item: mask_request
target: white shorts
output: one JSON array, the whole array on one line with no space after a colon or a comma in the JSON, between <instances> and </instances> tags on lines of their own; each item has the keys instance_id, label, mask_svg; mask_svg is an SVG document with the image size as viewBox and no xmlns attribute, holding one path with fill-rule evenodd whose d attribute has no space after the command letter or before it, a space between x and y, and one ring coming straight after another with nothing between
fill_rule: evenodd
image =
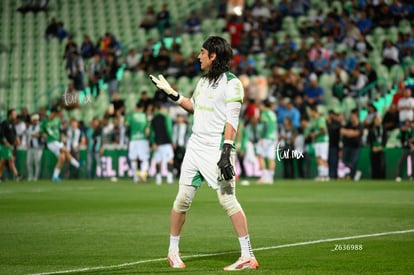
<instances>
[{"instance_id":1,"label":"white shorts","mask_svg":"<svg viewBox=\"0 0 414 275\"><path fill-rule=\"evenodd\" d=\"M216 190L219 189L219 170L217 164L220 158L221 150L212 146L195 145L191 140L188 143L185 155L183 160L179 182L182 185L190 185L200 187L204 180L205 180L210 187ZM234 167L235 159L235 152L232 152L230 160ZM235 183L234 177L227 183L234 187Z\"/></svg>"},{"instance_id":2,"label":"white shorts","mask_svg":"<svg viewBox=\"0 0 414 275\"><path fill-rule=\"evenodd\" d=\"M149 141L147 140L133 140L135 141L130 141L128 151L128 158L133 161L138 159L141 161L145 161L149 159L150 155L149 145Z\"/></svg>"},{"instance_id":3,"label":"white shorts","mask_svg":"<svg viewBox=\"0 0 414 275\"><path fill-rule=\"evenodd\" d=\"M265 158L271 159L275 159L276 153L276 141L273 140L263 139L256 144L256 151L257 155L262 157Z\"/></svg>"},{"instance_id":4,"label":"white shorts","mask_svg":"<svg viewBox=\"0 0 414 275\"><path fill-rule=\"evenodd\" d=\"M318 142L314 144L315 154L315 156L320 158L323 160L327 161L328 159L329 143L327 142Z\"/></svg>"},{"instance_id":5,"label":"white shorts","mask_svg":"<svg viewBox=\"0 0 414 275\"><path fill-rule=\"evenodd\" d=\"M47 143L47 146L50 151L57 157L59 157L61 148L65 147L63 146L65 145L61 142L57 141L52 141L54 142Z\"/></svg>"},{"instance_id":6,"label":"white shorts","mask_svg":"<svg viewBox=\"0 0 414 275\"><path fill-rule=\"evenodd\" d=\"M174 156L174 153L173 148L171 144L165 144L157 146L157 149L153 156L155 161L158 163L159 162L165 161L166 162L173 160Z\"/></svg>"}]
</instances>

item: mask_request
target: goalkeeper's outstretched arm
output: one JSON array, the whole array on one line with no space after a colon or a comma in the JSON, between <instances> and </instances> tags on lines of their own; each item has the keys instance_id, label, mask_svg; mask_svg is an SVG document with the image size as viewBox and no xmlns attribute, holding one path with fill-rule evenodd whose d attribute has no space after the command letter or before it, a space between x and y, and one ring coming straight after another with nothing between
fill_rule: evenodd
<instances>
[{"instance_id":1,"label":"goalkeeper's outstretched arm","mask_svg":"<svg viewBox=\"0 0 414 275\"><path fill-rule=\"evenodd\" d=\"M151 80L157 88L164 92L170 99L174 101L178 104L189 113L193 113L194 111L193 105L192 101L188 98L183 96L173 89L166 79L160 74L158 78L152 75L149 75L149 76Z\"/></svg>"}]
</instances>

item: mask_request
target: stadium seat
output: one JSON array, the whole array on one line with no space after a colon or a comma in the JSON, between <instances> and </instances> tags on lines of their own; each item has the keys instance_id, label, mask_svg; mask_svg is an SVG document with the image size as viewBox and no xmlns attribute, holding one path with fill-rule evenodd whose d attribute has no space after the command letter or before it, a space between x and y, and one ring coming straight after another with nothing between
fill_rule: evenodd
<instances>
[{"instance_id":1,"label":"stadium seat","mask_svg":"<svg viewBox=\"0 0 414 275\"><path fill-rule=\"evenodd\" d=\"M393 95L390 93L386 93L384 96L385 101L385 105L386 107L390 105L392 102Z\"/></svg>"},{"instance_id":2,"label":"stadium seat","mask_svg":"<svg viewBox=\"0 0 414 275\"><path fill-rule=\"evenodd\" d=\"M331 4L331 8L333 9L337 9L338 13L341 13L342 11L342 3L339 1L333 1Z\"/></svg>"},{"instance_id":3,"label":"stadium seat","mask_svg":"<svg viewBox=\"0 0 414 275\"><path fill-rule=\"evenodd\" d=\"M403 19L399 22L398 26L400 30L403 29L411 28L411 24L409 20L407 19Z\"/></svg>"},{"instance_id":4,"label":"stadium seat","mask_svg":"<svg viewBox=\"0 0 414 275\"><path fill-rule=\"evenodd\" d=\"M404 79L405 76L404 69L398 64L394 65L393 65L390 70L389 75L390 80L396 83L400 80Z\"/></svg>"},{"instance_id":5,"label":"stadium seat","mask_svg":"<svg viewBox=\"0 0 414 275\"><path fill-rule=\"evenodd\" d=\"M308 19L306 16L298 16L296 19L296 24L297 28L300 28L301 27L303 23L307 23Z\"/></svg>"}]
</instances>

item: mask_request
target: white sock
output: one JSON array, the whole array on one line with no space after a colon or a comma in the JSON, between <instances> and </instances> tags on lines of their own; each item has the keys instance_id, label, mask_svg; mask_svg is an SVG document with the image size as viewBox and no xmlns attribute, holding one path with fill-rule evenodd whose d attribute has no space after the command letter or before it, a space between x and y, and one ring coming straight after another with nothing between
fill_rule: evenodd
<instances>
[{"instance_id":1,"label":"white sock","mask_svg":"<svg viewBox=\"0 0 414 275\"><path fill-rule=\"evenodd\" d=\"M329 177L329 168L325 166L323 168L323 176L325 177Z\"/></svg>"},{"instance_id":2,"label":"white sock","mask_svg":"<svg viewBox=\"0 0 414 275\"><path fill-rule=\"evenodd\" d=\"M323 175L323 167L322 166L318 166L318 177L322 177Z\"/></svg>"},{"instance_id":3,"label":"white sock","mask_svg":"<svg viewBox=\"0 0 414 275\"><path fill-rule=\"evenodd\" d=\"M272 180L274 179L274 171L270 170L269 171L269 179Z\"/></svg>"},{"instance_id":4,"label":"white sock","mask_svg":"<svg viewBox=\"0 0 414 275\"><path fill-rule=\"evenodd\" d=\"M254 254L251 246L250 241L249 235L245 235L247 236L237 238L239 239L239 241L241 249L241 257L244 258L250 258L254 257Z\"/></svg>"},{"instance_id":5,"label":"white sock","mask_svg":"<svg viewBox=\"0 0 414 275\"><path fill-rule=\"evenodd\" d=\"M159 184L157 185L162 184L162 177L160 173L159 173L157 174L156 175L156 184Z\"/></svg>"},{"instance_id":6,"label":"white sock","mask_svg":"<svg viewBox=\"0 0 414 275\"><path fill-rule=\"evenodd\" d=\"M79 168L79 163L76 159L72 157L70 161L71 165L72 165L77 168Z\"/></svg>"},{"instance_id":7,"label":"white sock","mask_svg":"<svg viewBox=\"0 0 414 275\"><path fill-rule=\"evenodd\" d=\"M141 162L141 173L147 173L148 171L149 165L149 161L147 160L145 160Z\"/></svg>"},{"instance_id":8,"label":"white sock","mask_svg":"<svg viewBox=\"0 0 414 275\"><path fill-rule=\"evenodd\" d=\"M178 253L179 251L179 244L180 236L174 236L170 235L169 253L169 254L172 253Z\"/></svg>"},{"instance_id":9,"label":"white sock","mask_svg":"<svg viewBox=\"0 0 414 275\"><path fill-rule=\"evenodd\" d=\"M173 174L170 172L168 172L167 175L167 183L172 184L173 182Z\"/></svg>"},{"instance_id":10,"label":"white sock","mask_svg":"<svg viewBox=\"0 0 414 275\"><path fill-rule=\"evenodd\" d=\"M138 179L137 174L137 169L138 165L136 161L132 161L131 163L131 167L133 172L133 179L136 180Z\"/></svg>"},{"instance_id":11,"label":"white sock","mask_svg":"<svg viewBox=\"0 0 414 275\"><path fill-rule=\"evenodd\" d=\"M59 177L59 176L61 169L57 168L55 168L53 172L53 177L55 178Z\"/></svg>"},{"instance_id":12,"label":"white sock","mask_svg":"<svg viewBox=\"0 0 414 275\"><path fill-rule=\"evenodd\" d=\"M266 178L266 170L260 170L261 179L262 177L263 179Z\"/></svg>"}]
</instances>

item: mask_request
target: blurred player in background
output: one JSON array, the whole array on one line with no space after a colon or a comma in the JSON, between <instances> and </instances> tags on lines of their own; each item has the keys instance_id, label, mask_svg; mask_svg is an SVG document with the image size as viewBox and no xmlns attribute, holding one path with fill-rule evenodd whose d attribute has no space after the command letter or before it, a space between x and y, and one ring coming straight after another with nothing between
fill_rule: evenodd
<instances>
[{"instance_id":1,"label":"blurred player in background","mask_svg":"<svg viewBox=\"0 0 414 275\"><path fill-rule=\"evenodd\" d=\"M203 43L201 51L198 56L204 75L199 81L191 98L184 97L172 88L162 75L157 78L151 75L150 76L155 85L165 93L174 101L190 113L194 113L194 121L192 129L192 134L187 145L187 149L184 159L179 184L179 190L171 212L171 220L170 243L168 257L171 267L176 268L186 268L179 255L179 245L180 235L186 216L196 192L205 179L209 186L216 190L220 203L230 218L239 240L241 249L241 257L233 264L224 268L226 270L257 269L258 263L253 253L248 232L246 216L235 195L235 177L234 164L235 158L234 141L238 127L240 112L244 94L243 86L239 79L229 71L233 53L231 47L227 41L220 37L212 36Z\"/></svg>"},{"instance_id":2,"label":"blurred player in background","mask_svg":"<svg viewBox=\"0 0 414 275\"><path fill-rule=\"evenodd\" d=\"M403 175L403 167L406 162L408 162L407 159L410 155L411 159L411 175L408 175L412 181L414 174L414 122L406 119L401 127L401 132L399 133L399 137L401 142L402 148L402 152L398 163L398 167L396 181L401 182Z\"/></svg>"},{"instance_id":3,"label":"blurred player in background","mask_svg":"<svg viewBox=\"0 0 414 275\"><path fill-rule=\"evenodd\" d=\"M131 167L133 171L133 179L134 183L138 183L138 181L146 182L149 164L150 153L148 135L149 137L149 131L146 114L144 112L144 108L145 106L143 102L137 102L135 111L129 114L126 119L125 123L128 128L129 136L129 140L128 157L131 163Z\"/></svg>"},{"instance_id":4,"label":"blurred player in background","mask_svg":"<svg viewBox=\"0 0 414 275\"><path fill-rule=\"evenodd\" d=\"M71 155L74 158L79 161L80 159L80 146L85 144L85 139L84 135L80 129L79 127L79 123L75 118L71 118L70 121L70 125L67 129L66 136L66 147L68 151ZM79 170L76 169L76 171L73 171L73 178L79 179ZM66 173L66 178L69 178L71 170L67 168Z\"/></svg>"},{"instance_id":5,"label":"blurred player in background","mask_svg":"<svg viewBox=\"0 0 414 275\"><path fill-rule=\"evenodd\" d=\"M188 138L188 126L183 115L179 114L178 114L176 118L176 122L173 127L173 137L174 159L174 167L177 171L177 177L179 177L181 173L181 167L186 149L186 146Z\"/></svg>"},{"instance_id":6,"label":"blurred player in background","mask_svg":"<svg viewBox=\"0 0 414 275\"><path fill-rule=\"evenodd\" d=\"M360 152L362 144L363 127L359 119L359 113L358 109L353 109L350 114L350 118L348 123L343 127L342 127L340 131L342 138L343 142L342 159L346 166L350 168L350 175L349 175L352 180L359 180L361 173L359 170L357 173L357 165Z\"/></svg>"},{"instance_id":7,"label":"blurred player in background","mask_svg":"<svg viewBox=\"0 0 414 275\"><path fill-rule=\"evenodd\" d=\"M27 158L28 180L31 181L36 181L39 179L41 166L41 159L43 151L44 143L41 136L39 120L39 115L34 113L31 117L31 123L28 128L27 135ZM34 171L33 169L34 166Z\"/></svg>"},{"instance_id":8,"label":"blurred player in background","mask_svg":"<svg viewBox=\"0 0 414 275\"><path fill-rule=\"evenodd\" d=\"M95 178L96 172L93 170L94 164L99 168L100 172L100 177L103 178L103 170L101 160L101 156L102 158L104 152L104 148L102 145L103 141L102 140L102 130L101 121L96 117L94 117L91 122L91 127L86 131L87 145L88 152L87 159L87 168L88 178L91 179Z\"/></svg>"},{"instance_id":9,"label":"blurred player in background","mask_svg":"<svg viewBox=\"0 0 414 275\"><path fill-rule=\"evenodd\" d=\"M277 118L275 113L272 108L274 101L271 99L266 99L263 103L263 108L260 115L260 119L261 137L257 145L257 153L260 167L260 171L261 175L258 183L273 184L274 175L275 167L276 147L277 137Z\"/></svg>"},{"instance_id":10,"label":"blurred player in background","mask_svg":"<svg viewBox=\"0 0 414 275\"><path fill-rule=\"evenodd\" d=\"M65 160L68 160L73 167L79 168L80 166L79 162L72 156L61 141L61 121L60 117L61 113L58 105L51 108L49 117L46 120L42 121L40 128L46 139L47 148L56 156L58 160L53 172L52 181L56 182L60 182L62 180L59 176L60 172Z\"/></svg>"},{"instance_id":11,"label":"blurred player in background","mask_svg":"<svg viewBox=\"0 0 414 275\"><path fill-rule=\"evenodd\" d=\"M328 144L329 138L328 134L327 125L325 119L319 114L316 106L310 106L310 119L308 127L305 136L311 139L314 145L316 160L317 158L318 175L315 180L320 181L325 181L329 180L329 169L328 165L329 143Z\"/></svg>"},{"instance_id":12,"label":"blurred player in background","mask_svg":"<svg viewBox=\"0 0 414 275\"><path fill-rule=\"evenodd\" d=\"M162 184L162 167L167 166L167 183L172 185L173 181L173 169L174 153L172 143L172 121L170 117L163 109L161 103L157 102L155 104L155 112L153 117L151 121L150 134L150 139L152 147L154 151L153 157L156 163L156 184L158 185Z\"/></svg>"},{"instance_id":13,"label":"blurred player in background","mask_svg":"<svg viewBox=\"0 0 414 275\"><path fill-rule=\"evenodd\" d=\"M7 120L5 120L1 123L0 136L0 182L2 177L4 168L6 163L13 173L17 182L21 178L18 173L17 169L14 162L13 148L19 144L19 139L16 132L15 126L15 122L17 118L17 113L15 109L10 109L7 114Z\"/></svg>"}]
</instances>

